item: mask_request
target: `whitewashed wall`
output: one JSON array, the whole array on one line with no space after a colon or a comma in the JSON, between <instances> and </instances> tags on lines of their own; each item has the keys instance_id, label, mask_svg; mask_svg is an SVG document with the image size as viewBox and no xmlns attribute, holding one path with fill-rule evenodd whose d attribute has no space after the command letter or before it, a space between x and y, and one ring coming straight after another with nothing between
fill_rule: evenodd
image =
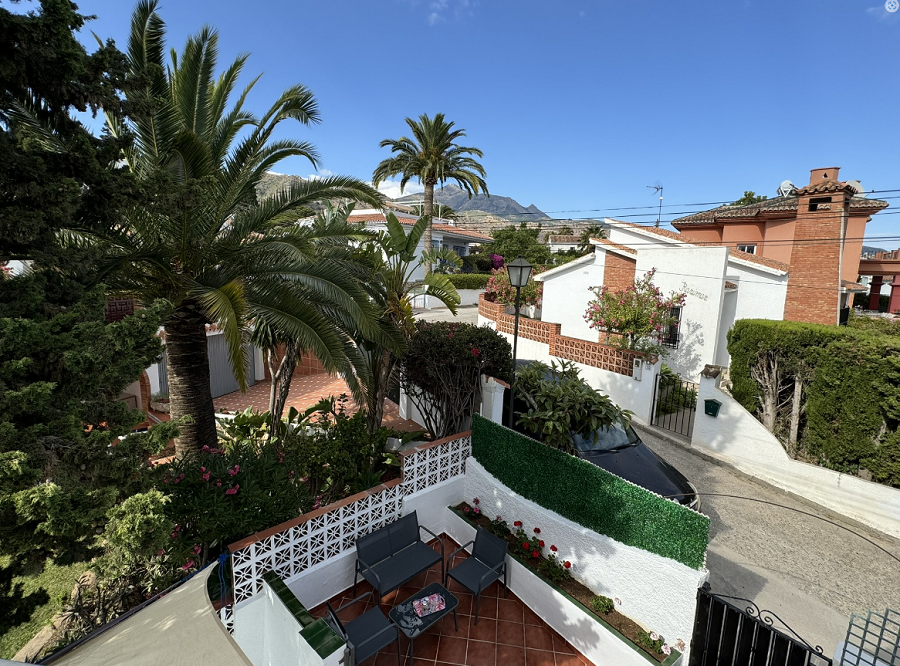
<instances>
[{"instance_id":1,"label":"whitewashed wall","mask_svg":"<svg viewBox=\"0 0 900 666\"><path fill-rule=\"evenodd\" d=\"M485 289L458 289L457 292L459 295L461 300L460 305L462 307L477 306L479 301L480 294L485 293Z\"/></svg>"},{"instance_id":2,"label":"whitewashed wall","mask_svg":"<svg viewBox=\"0 0 900 666\"><path fill-rule=\"evenodd\" d=\"M541 276L544 285L541 320L561 324L561 335L596 342L598 338L598 332L588 326L583 317L589 300L593 297L588 288L603 285L606 253L598 248L592 256L573 261L556 270L551 275Z\"/></svg>"},{"instance_id":3,"label":"whitewashed wall","mask_svg":"<svg viewBox=\"0 0 900 666\"><path fill-rule=\"evenodd\" d=\"M722 312L724 283L728 250L723 247L700 247L678 246L674 248L639 248L636 264L636 275L638 279L653 268L657 269L653 282L667 297L673 292L685 292L686 296L679 330L680 341L677 349L669 349L663 361L671 368L686 379L696 382L705 365L715 363L719 324Z\"/></svg>"},{"instance_id":4,"label":"whitewashed wall","mask_svg":"<svg viewBox=\"0 0 900 666\"><path fill-rule=\"evenodd\" d=\"M572 561L572 576L596 593L622 601L616 608L650 631L661 633L671 645L679 639L689 642L693 625L697 590L708 577L706 569L696 570L678 562L616 541L607 536L594 532L536 504L511 490L489 473L475 459L468 459L465 480L466 502L479 497L481 510L488 516L500 515L509 523L520 520L529 535L535 526L541 529L540 537L547 543L558 546L560 559Z\"/></svg>"},{"instance_id":5,"label":"whitewashed wall","mask_svg":"<svg viewBox=\"0 0 900 666\"><path fill-rule=\"evenodd\" d=\"M895 537L900 538L900 490L863 480L857 477L790 459L780 443L759 421L734 399L717 388L717 380L702 376L698 398L698 410L692 437L692 446L718 457L744 472ZM717 417L713 418L702 413L705 399L715 399L722 403Z\"/></svg>"},{"instance_id":6,"label":"whitewashed wall","mask_svg":"<svg viewBox=\"0 0 900 666\"><path fill-rule=\"evenodd\" d=\"M640 380L628 376L579 363L574 363L580 371L580 376L593 388L607 394L615 404L624 409L631 410L639 422L650 423L651 417L653 396L656 380L662 363L651 364L644 362ZM549 345L521 337L518 338L517 360L536 360L549 364L560 359L549 354ZM487 325L493 327L494 322L479 315L479 325ZM512 344L512 335L501 333Z\"/></svg>"}]
</instances>

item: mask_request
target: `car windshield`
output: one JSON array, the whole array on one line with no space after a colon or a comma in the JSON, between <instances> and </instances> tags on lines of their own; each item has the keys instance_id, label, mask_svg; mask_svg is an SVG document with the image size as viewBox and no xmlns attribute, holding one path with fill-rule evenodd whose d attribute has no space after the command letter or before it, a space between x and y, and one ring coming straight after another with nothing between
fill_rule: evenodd
<instances>
[{"instance_id":1,"label":"car windshield","mask_svg":"<svg viewBox=\"0 0 900 666\"><path fill-rule=\"evenodd\" d=\"M611 425L584 436L576 434L572 438L575 448L581 453L592 453L613 451L635 445L640 441L637 435L630 426L621 422L617 422Z\"/></svg>"}]
</instances>

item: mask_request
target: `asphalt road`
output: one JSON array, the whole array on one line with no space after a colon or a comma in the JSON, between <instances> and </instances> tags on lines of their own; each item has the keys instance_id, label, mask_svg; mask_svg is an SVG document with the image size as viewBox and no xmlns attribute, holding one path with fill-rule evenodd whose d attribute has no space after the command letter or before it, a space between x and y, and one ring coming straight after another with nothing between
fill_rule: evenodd
<instances>
[{"instance_id":1,"label":"asphalt road","mask_svg":"<svg viewBox=\"0 0 900 666\"><path fill-rule=\"evenodd\" d=\"M690 449L687 445L658 436L648 429L638 427L641 437L654 452L675 467L694 483L701 495L702 511L712 519L707 564L712 592L754 600L761 609L772 611L811 645L821 645L826 656L833 655L836 644L844 638L851 613L865 613L869 610L900 609L900 562L860 537L866 537L900 559L900 541L863 526L821 507L759 481ZM756 499L813 514L808 516L789 509L753 501L712 496L704 497L703 493L724 494Z\"/></svg>"}]
</instances>

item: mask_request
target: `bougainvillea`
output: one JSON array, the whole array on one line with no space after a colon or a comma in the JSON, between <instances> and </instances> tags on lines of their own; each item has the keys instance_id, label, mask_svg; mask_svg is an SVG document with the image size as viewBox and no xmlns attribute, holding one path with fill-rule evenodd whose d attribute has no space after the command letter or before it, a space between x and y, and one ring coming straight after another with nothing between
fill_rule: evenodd
<instances>
[{"instance_id":1,"label":"bougainvillea","mask_svg":"<svg viewBox=\"0 0 900 666\"><path fill-rule=\"evenodd\" d=\"M491 271L491 276L485 288L485 293L488 300L507 305L515 304L516 291L510 283L507 268L496 268ZM547 270L544 266L534 266L528 283L521 289L520 298L520 306L533 305L538 307L542 306L543 283L534 280L534 276Z\"/></svg>"},{"instance_id":2,"label":"bougainvillea","mask_svg":"<svg viewBox=\"0 0 900 666\"><path fill-rule=\"evenodd\" d=\"M607 343L614 341L626 348L660 354L665 351L660 342L669 327L677 324L678 320L672 313L672 308L684 306L685 294L674 292L667 297L652 282L656 270L652 269L625 290L611 291L607 286L591 287L590 291L596 296L589 301L584 318L592 328L605 332Z\"/></svg>"}]
</instances>

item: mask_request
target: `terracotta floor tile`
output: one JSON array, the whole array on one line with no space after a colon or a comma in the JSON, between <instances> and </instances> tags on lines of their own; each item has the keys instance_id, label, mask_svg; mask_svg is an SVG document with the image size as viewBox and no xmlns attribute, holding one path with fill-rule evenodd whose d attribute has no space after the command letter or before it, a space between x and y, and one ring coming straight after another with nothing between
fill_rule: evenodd
<instances>
[{"instance_id":1,"label":"terracotta floor tile","mask_svg":"<svg viewBox=\"0 0 900 666\"><path fill-rule=\"evenodd\" d=\"M503 644L515 646L524 646L525 642L525 626L521 623L517 623L498 621L497 642Z\"/></svg>"},{"instance_id":2,"label":"terracotta floor tile","mask_svg":"<svg viewBox=\"0 0 900 666\"><path fill-rule=\"evenodd\" d=\"M555 666L554 652L543 651L532 649L526 649L526 666Z\"/></svg>"},{"instance_id":3,"label":"terracotta floor tile","mask_svg":"<svg viewBox=\"0 0 900 666\"><path fill-rule=\"evenodd\" d=\"M435 662L426 659L414 658L411 665L407 658L405 664L408 666L433 666Z\"/></svg>"},{"instance_id":4,"label":"terracotta floor tile","mask_svg":"<svg viewBox=\"0 0 900 666\"><path fill-rule=\"evenodd\" d=\"M469 666L495 666L496 662L496 644L493 642L488 642L469 640L465 663Z\"/></svg>"},{"instance_id":5,"label":"terracotta floor tile","mask_svg":"<svg viewBox=\"0 0 900 666\"><path fill-rule=\"evenodd\" d=\"M456 624L452 613L446 616L438 623L441 635L445 635L457 638L468 638L469 617L465 615L458 615Z\"/></svg>"},{"instance_id":6,"label":"terracotta floor tile","mask_svg":"<svg viewBox=\"0 0 900 666\"><path fill-rule=\"evenodd\" d=\"M432 661L436 660L439 645L440 635L436 634L427 633L415 638L413 642L413 657L416 659L422 659Z\"/></svg>"},{"instance_id":7,"label":"terracotta floor tile","mask_svg":"<svg viewBox=\"0 0 900 666\"><path fill-rule=\"evenodd\" d=\"M524 621L526 625L531 625L544 626L545 623L528 607L524 607Z\"/></svg>"},{"instance_id":8,"label":"terracotta floor tile","mask_svg":"<svg viewBox=\"0 0 900 666\"><path fill-rule=\"evenodd\" d=\"M522 603L515 599L510 599L498 598L498 619L508 621L522 623L524 619L523 611L524 607Z\"/></svg>"},{"instance_id":9,"label":"terracotta floor tile","mask_svg":"<svg viewBox=\"0 0 900 666\"><path fill-rule=\"evenodd\" d=\"M558 634L553 634L553 646L554 652L560 653L575 654L576 652L574 648L564 639Z\"/></svg>"},{"instance_id":10,"label":"terracotta floor tile","mask_svg":"<svg viewBox=\"0 0 900 666\"><path fill-rule=\"evenodd\" d=\"M472 595L466 593L462 593L458 591L454 591L453 593L457 598L459 602L458 606L456 610L459 615L464 615L468 616L472 613L473 603L473 599Z\"/></svg>"},{"instance_id":11,"label":"terracotta floor tile","mask_svg":"<svg viewBox=\"0 0 900 666\"><path fill-rule=\"evenodd\" d=\"M482 594L478 608L478 614L479 618L490 618L497 619L497 597L484 597ZM472 606L472 614L475 615L475 605Z\"/></svg>"},{"instance_id":12,"label":"terracotta floor tile","mask_svg":"<svg viewBox=\"0 0 900 666\"><path fill-rule=\"evenodd\" d=\"M402 666L405 655L401 653L399 661L398 658L396 645L392 645L390 651L382 651L375 655L374 666L398 666Z\"/></svg>"},{"instance_id":13,"label":"terracotta floor tile","mask_svg":"<svg viewBox=\"0 0 900 666\"><path fill-rule=\"evenodd\" d=\"M478 624L474 623L474 616L470 616L469 621L469 640L486 641L496 642L497 633L497 621L489 618L480 618Z\"/></svg>"},{"instance_id":14,"label":"terracotta floor tile","mask_svg":"<svg viewBox=\"0 0 900 666\"><path fill-rule=\"evenodd\" d=\"M506 645L497 645L497 664L500 666L525 666L526 657L525 656L525 648Z\"/></svg>"},{"instance_id":15,"label":"terracotta floor tile","mask_svg":"<svg viewBox=\"0 0 900 666\"><path fill-rule=\"evenodd\" d=\"M548 651L552 651L553 647L552 634L550 630L545 627L529 627L525 634L525 644L527 648Z\"/></svg>"},{"instance_id":16,"label":"terracotta floor tile","mask_svg":"<svg viewBox=\"0 0 900 666\"><path fill-rule=\"evenodd\" d=\"M555 655L556 666L584 666L584 662L575 654L566 654L557 652Z\"/></svg>"},{"instance_id":17,"label":"terracotta floor tile","mask_svg":"<svg viewBox=\"0 0 900 666\"><path fill-rule=\"evenodd\" d=\"M437 657L437 661L453 664L465 664L467 645L467 640L443 635L440 638Z\"/></svg>"}]
</instances>

